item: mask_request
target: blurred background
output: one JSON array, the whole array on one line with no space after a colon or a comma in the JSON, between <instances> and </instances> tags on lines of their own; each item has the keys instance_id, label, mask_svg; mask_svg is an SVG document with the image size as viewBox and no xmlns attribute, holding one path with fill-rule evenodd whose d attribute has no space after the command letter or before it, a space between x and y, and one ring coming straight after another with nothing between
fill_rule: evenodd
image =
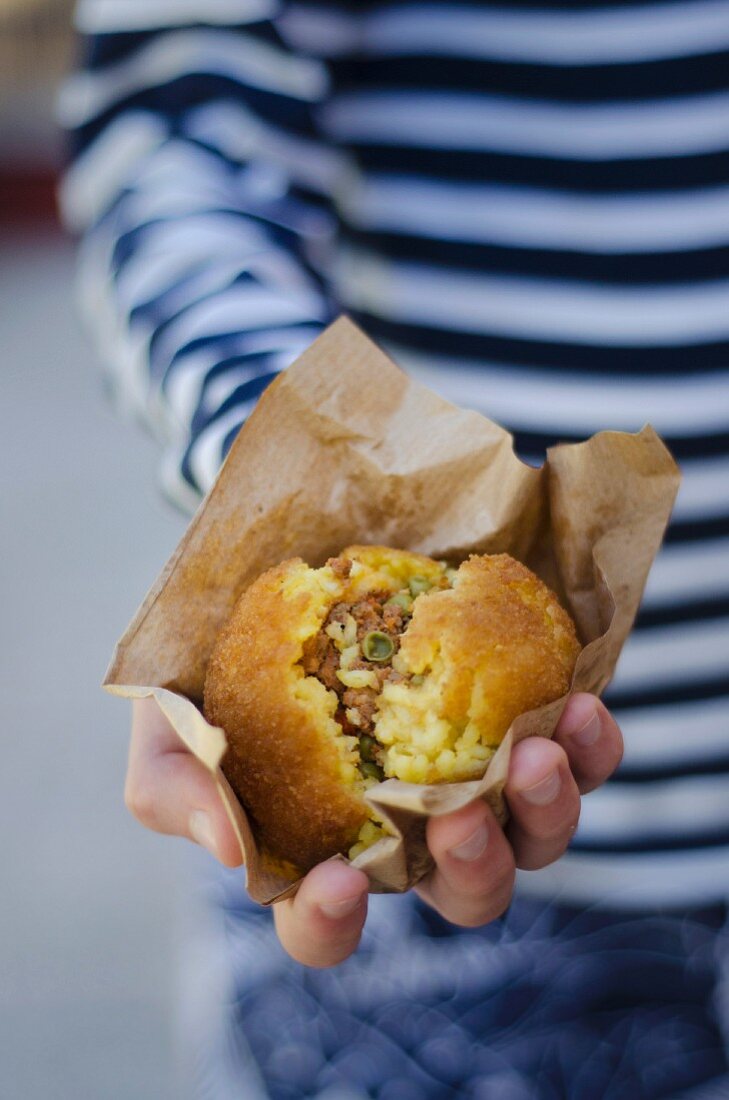
<instances>
[{"instance_id":1,"label":"blurred background","mask_svg":"<svg viewBox=\"0 0 729 1100\"><path fill-rule=\"evenodd\" d=\"M114 643L181 534L185 522L164 504L155 487L155 449L137 425L120 422L105 399L99 367L77 324L73 297L74 247L56 224L54 190L63 159L63 141L54 122L54 96L74 56L70 0L0 0L0 345L3 355L2 508L2 694L4 758L0 778L2 904L0 908L0 1096L9 1100L164 1100L185 1097L176 1044L178 988L186 973L176 966L193 900L190 846L146 833L127 816L122 799L128 722L127 705L104 695L99 686Z\"/></svg>"}]
</instances>

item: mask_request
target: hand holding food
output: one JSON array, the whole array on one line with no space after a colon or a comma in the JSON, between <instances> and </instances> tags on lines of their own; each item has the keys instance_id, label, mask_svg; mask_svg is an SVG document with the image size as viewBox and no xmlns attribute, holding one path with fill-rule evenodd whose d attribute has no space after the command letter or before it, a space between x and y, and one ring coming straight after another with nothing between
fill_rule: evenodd
<instances>
[{"instance_id":1,"label":"hand holding food","mask_svg":"<svg viewBox=\"0 0 729 1100\"><path fill-rule=\"evenodd\" d=\"M353 547L317 571L299 561L287 562L266 573L245 592L223 631L210 664L206 696L207 709L224 721L234 750L227 770L244 797L250 789L266 840L279 838L287 855L296 850L304 863L324 838L346 849L361 832L375 840L381 833L361 795L383 775L420 776L428 782L479 776L515 714L565 692L578 648L572 621L543 583L507 555L470 559L457 572L422 556L375 547ZM483 800L428 822L427 841L435 868L415 889L425 901L451 922L472 927L497 918L510 903L516 866L536 870L562 855L579 818L580 795L603 782L618 764L623 748L618 728L599 700L583 693L569 699L553 740L529 737L513 747L505 793L511 816L505 833ZM243 858L211 773L185 748L151 699L136 702L126 797L131 811L148 827L193 838L230 867ZM303 878L296 896L273 906L282 946L297 960L311 966L333 966L355 951L366 919L368 879L361 870L325 856ZM261 790L268 792L283 816L277 823Z\"/></svg>"},{"instance_id":2,"label":"hand holding food","mask_svg":"<svg viewBox=\"0 0 729 1100\"><path fill-rule=\"evenodd\" d=\"M510 902L515 866L534 869L554 862L564 852L579 815L579 796L604 782L618 764L623 749L619 729L603 705L591 695L579 694L569 699L553 740L529 737L515 746L511 759L506 793L511 819L505 835L484 802L476 802L458 813L430 820L427 837L436 868L416 889L422 897L452 924L481 925L499 916ZM129 809L142 824L159 832L183 836L200 843L227 866L237 866L242 859L235 833L209 771L185 748L152 699L135 701L126 796ZM299 961L312 966L333 966L353 952L359 940L367 913L367 876L341 861L330 860L316 867L303 879L296 897L273 905L278 934L286 951Z\"/></svg>"}]
</instances>

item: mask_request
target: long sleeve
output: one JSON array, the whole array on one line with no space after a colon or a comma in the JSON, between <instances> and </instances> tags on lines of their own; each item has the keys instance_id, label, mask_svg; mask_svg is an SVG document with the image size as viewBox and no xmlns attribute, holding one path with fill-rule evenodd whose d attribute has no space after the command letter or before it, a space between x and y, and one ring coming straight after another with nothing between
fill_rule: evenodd
<instances>
[{"instance_id":1,"label":"long sleeve","mask_svg":"<svg viewBox=\"0 0 729 1100\"><path fill-rule=\"evenodd\" d=\"M287 49L274 27L278 5L265 0L87 0L76 9L84 60L61 94L60 113L73 142L73 158L62 187L62 207L67 226L81 234L80 291L82 310L107 367L118 402L143 417L166 445L161 477L166 494L184 508L192 508L211 483L229 445L263 388L316 336L330 315L326 294L316 273L332 232L324 200L337 159L313 137L312 110L327 94L327 72L321 63Z\"/></svg>"}]
</instances>

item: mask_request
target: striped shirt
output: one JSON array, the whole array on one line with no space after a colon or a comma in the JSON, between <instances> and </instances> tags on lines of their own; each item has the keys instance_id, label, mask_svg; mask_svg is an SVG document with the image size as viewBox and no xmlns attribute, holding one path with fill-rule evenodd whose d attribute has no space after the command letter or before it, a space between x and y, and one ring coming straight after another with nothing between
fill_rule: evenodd
<instances>
[{"instance_id":1,"label":"striped shirt","mask_svg":"<svg viewBox=\"0 0 729 1100\"><path fill-rule=\"evenodd\" d=\"M81 0L76 17L85 42L85 62L62 93L61 112L76 149L62 192L66 222L82 234L82 301L120 400L145 418L165 442L163 486L183 508L195 505L260 392L344 308L412 374L457 403L478 409L513 430L521 455L537 461L552 442L579 440L602 428L634 430L650 419L681 463L684 479L668 538L648 581L644 606L607 697L627 739L625 760L615 778L585 800L579 833L566 857L544 871L525 874L520 887L582 903L602 899L626 905L701 903L729 895L729 0L503 6L481 2L281 3L274 0Z\"/></svg>"}]
</instances>

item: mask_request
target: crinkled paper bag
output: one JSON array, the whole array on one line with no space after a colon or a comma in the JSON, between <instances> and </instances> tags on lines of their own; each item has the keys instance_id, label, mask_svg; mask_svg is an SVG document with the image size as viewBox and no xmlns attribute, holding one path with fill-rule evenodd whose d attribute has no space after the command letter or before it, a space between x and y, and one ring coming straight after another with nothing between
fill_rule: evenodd
<instances>
[{"instance_id":1,"label":"crinkled paper bag","mask_svg":"<svg viewBox=\"0 0 729 1100\"><path fill-rule=\"evenodd\" d=\"M340 317L268 389L234 443L218 479L118 645L104 685L113 693L129 697L154 696L185 744L213 774L243 849L251 897L265 904L294 892L297 872L257 845L255 821L249 820L224 777L226 744L223 731L207 725L200 711L206 666L217 634L242 590L266 569L296 554L315 567L350 543L383 544L457 561L472 553L508 552L531 567L554 589L575 620L583 645L570 690L600 693L609 682L635 616L649 570L660 545L679 483L678 467L650 426L636 434L602 432L582 444L552 447L542 468L529 467L514 456L511 435L482 415L455 407L405 375L351 321ZM453 811L479 797L487 800L503 823L506 815L502 793L512 745L526 735L552 735L567 698L517 717L481 781L420 787L389 779L366 796L394 832L354 861L368 873L373 891L402 891L413 885L431 866L424 836L427 817Z\"/></svg>"}]
</instances>

